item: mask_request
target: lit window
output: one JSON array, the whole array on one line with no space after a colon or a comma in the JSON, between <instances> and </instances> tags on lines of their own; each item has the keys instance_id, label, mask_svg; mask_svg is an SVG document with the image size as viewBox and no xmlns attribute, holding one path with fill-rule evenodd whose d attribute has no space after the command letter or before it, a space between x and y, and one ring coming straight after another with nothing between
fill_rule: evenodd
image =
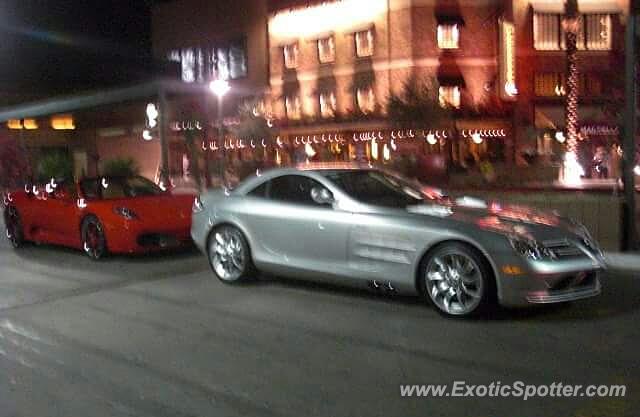
<instances>
[{"instance_id":1,"label":"lit window","mask_svg":"<svg viewBox=\"0 0 640 417\"><path fill-rule=\"evenodd\" d=\"M368 30L355 33L356 53L357 57L369 57L373 55L374 51L374 38L373 29Z\"/></svg>"},{"instance_id":2,"label":"lit window","mask_svg":"<svg viewBox=\"0 0 640 417\"><path fill-rule=\"evenodd\" d=\"M195 70L196 64L196 60L195 49L188 48L181 51L181 67L182 81L190 83L195 82L196 78Z\"/></svg>"},{"instance_id":3,"label":"lit window","mask_svg":"<svg viewBox=\"0 0 640 417\"><path fill-rule=\"evenodd\" d=\"M319 98L320 106L320 113L323 118L330 118L335 116L336 108L336 95L332 92L325 92L320 94Z\"/></svg>"},{"instance_id":4,"label":"lit window","mask_svg":"<svg viewBox=\"0 0 640 417\"><path fill-rule=\"evenodd\" d=\"M459 29L457 24L440 24L437 28L437 37L438 47L441 49L457 49L459 46Z\"/></svg>"},{"instance_id":5,"label":"lit window","mask_svg":"<svg viewBox=\"0 0 640 417\"><path fill-rule=\"evenodd\" d=\"M230 77L229 65L228 52L226 49L217 49L217 63L216 70L217 68L216 77L217 79L228 80Z\"/></svg>"},{"instance_id":6,"label":"lit window","mask_svg":"<svg viewBox=\"0 0 640 417\"><path fill-rule=\"evenodd\" d=\"M54 130L74 130L75 126L73 116L69 114L60 115L52 116L51 121L51 125Z\"/></svg>"},{"instance_id":7,"label":"lit window","mask_svg":"<svg viewBox=\"0 0 640 417\"><path fill-rule=\"evenodd\" d=\"M565 95L564 76L562 73L536 73L534 78L535 88L535 95L541 97L557 97Z\"/></svg>"},{"instance_id":8,"label":"lit window","mask_svg":"<svg viewBox=\"0 0 640 417\"><path fill-rule=\"evenodd\" d=\"M323 38L318 40L318 54L320 63L330 63L335 61L335 41L333 36L329 36L331 37Z\"/></svg>"},{"instance_id":9,"label":"lit window","mask_svg":"<svg viewBox=\"0 0 640 417\"><path fill-rule=\"evenodd\" d=\"M297 43L293 44L285 45L283 49L284 57L285 68L289 69L293 69L297 68L298 64L298 54L299 52Z\"/></svg>"},{"instance_id":10,"label":"lit window","mask_svg":"<svg viewBox=\"0 0 640 417\"><path fill-rule=\"evenodd\" d=\"M293 120L297 120L301 119L301 101L299 95L293 95L285 98L285 107L287 118Z\"/></svg>"},{"instance_id":11,"label":"lit window","mask_svg":"<svg viewBox=\"0 0 640 417\"><path fill-rule=\"evenodd\" d=\"M195 48L186 48L179 50L172 50L166 55L169 61L179 63L181 71L180 76L184 82L193 83L193 82L204 83L217 78L226 79L237 79L247 76L247 69L246 46L241 42L232 42L223 47Z\"/></svg>"},{"instance_id":12,"label":"lit window","mask_svg":"<svg viewBox=\"0 0 640 417\"><path fill-rule=\"evenodd\" d=\"M375 111L376 104L374 91L372 87L367 87L365 88L358 88L356 92L356 99L358 107L363 113L371 113Z\"/></svg>"},{"instance_id":13,"label":"lit window","mask_svg":"<svg viewBox=\"0 0 640 417\"><path fill-rule=\"evenodd\" d=\"M229 49L229 75L231 79L237 79L243 77L247 75L247 67L245 51L242 47L235 45L231 45Z\"/></svg>"},{"instance_id":14,"label":"lit window","mask_svg":"<svg viewBox=\"0 0 640 417\"><path fill-rule=\"evenodd\" d=\"M590 50L610 50L612 46L611 37L612 27L611 20L611 16L606 14L591 14L586 16L586 48Z\"/></svg>"},{"instance_id":15,"label":"lit window","mask_svg":"<svg viewBox=\"0 0 640 417\"><path fill-rule=\"evenodd\" d=\"M547 14L535 13L533 17L534 43L534 48L537 50L559 50L560 27L559 22L559 16L555 14Z\"/></svg>"},{"instance_id":16,"label":"lit window","mask_svg":"<svg viewBox=\"0 0 640 417\"><path fill-rule=\"evenodd\" d=\"M612 47L612 20L610 15L606 14L587 14L579 17L578 23L577 42L577 46L579 50L610 50ZM565 32L562 29L562 16L558 14L552 14L534 13L533 20L533 26L534 48L537 50L558 50L566 48Z\"/></svg>"},{"instance_id":17,"label":"lit window","mask_svg":"<svg viewBox=\"0 0 640 417\"><path fill-rule=\"evenodd\" d=\"M439 102L442 107L449 107L460 108L460 99L461 95L459 86L440 86L439 89Z\"/></svg>"}]
</instances>

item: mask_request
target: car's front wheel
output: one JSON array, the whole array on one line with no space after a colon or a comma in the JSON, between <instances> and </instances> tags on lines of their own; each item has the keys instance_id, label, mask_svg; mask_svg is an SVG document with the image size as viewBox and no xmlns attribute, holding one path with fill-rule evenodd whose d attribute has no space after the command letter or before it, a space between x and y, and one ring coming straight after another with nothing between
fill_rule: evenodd
<instances>
[{"instance_id":1,"label":"car's front wheel","mask_svg":"<svg viewBox=\"0 0 640 417\"><path fill-rule=\"evenodd\" d=\"M24 237L23 226L21 221L20 216L16 208L12 206L10 206L5 209L4 213L4 217L6 232L6 236L9 241L14 248L20 248L24 243Z\"/></svg>"},{"instance_id":2,"label":"car's front wheel","mask_svg":"<svg viewBox=\"0 0 640 417\"><path fill-rule=\"evenodd\" d=\"M81 233L84 253L92 260L101 260L107 253L107 248L106 239L103 227L99 219L94 216L89 216L82 223Z\"/></svg>"},{"instance_id":3,"label":"car's front wheel","mask_svg":"<svg viewBox=\"0 0 640 417\"><path fill-rule=\"evenodd\" d=\"M450 316L470 316L482 312L488 307L493 289L493 280L490 268L483 256L467 245L452 242L444 244L434 250L423 263L421 276L423 290L435 306L443 313Z\"/></svg>"},{"instance_id":4,"label":"car's front wheel","mask_svg":"<svg viewBox=\"0 0 640 417\"><path fill-rule=\"evenodd\" d=\"M244 236L240 230L233 226L225 225L213 230L210 236L207 249L210 265L215 275L224 283L239 283L248 280L254 271L253 265L248 244Z\"/></svg>"}]
</instances>

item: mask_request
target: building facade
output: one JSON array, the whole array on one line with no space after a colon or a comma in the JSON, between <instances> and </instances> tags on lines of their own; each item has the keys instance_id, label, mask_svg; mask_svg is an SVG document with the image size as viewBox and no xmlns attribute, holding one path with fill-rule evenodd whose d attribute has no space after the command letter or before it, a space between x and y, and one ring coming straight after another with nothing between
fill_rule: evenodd
<instances>
[{"instance_id":1,"label":"building facade","mask_svg":"<svg viewBox=\"0 0 640 417\"><path fill-rule=\"evenodd\" d=\"M162 103L144 87L128 101L111 108L102 107L60 115L39 113L36 118L30 118L31 105L23 105L19 120L9 120L3 128L33 148L45 146L69 149L75 157L77 174L97 175L107 159L131 157L139 161L144 175L157 178L162 169L175 178L199 173L209 177L225 159L237 165L267 166L308 161L365 161L383 163L413 170L412 175L426 180L445 175L452 168L469 169L487 161L500 161L505 164L558 163L566 145L564 135L565 57L561 0L230 0L218 1L180 0L157 5L153 14L153 47L156 60L164 62L181 86ZM617 117L622 108L623 26L628 0L601 1L579 0L579 43L581 160L588 175L601 176L592 162L606 155L610 161L604 176L614 176L620 138ZM403 98L408 92L420 95L422 114L400 119L388 104L391 98ZM145 134L145 109L151 101L160 106L166 122L166 134ZM227 79L232 91L218 102L207 87L210 80ZM249 106L251 123L263 124L256 135L236 128L243 120L237 109ZM71 120L71 124L55 123L54 119Z\"/></svg>"},{"instance_id":2,"label":"building facade","mask_svg":"<svg viewBox=\"0 0 640 417\"><path fill-rule=\"evenodd\" d=\"M442 154L447 163L463 165L486 158L522 163L530 162L533 155L551 161L560 156L564 145L564 84L565 60L562 18L564 3L559 0L353 0L332 1L258 0L236 7L237 2L218 2L214 6L188 0L160 6L154 16L154 45L157 56L179 61L183 81L207 81L207 76L228 78L244 92L251 91L261 98L260 108L274 124L280 143L302 150L300 160L326 146L325 159L378 159L403 149L411 153ZM624 28L621 23L628 5L626 0L610 1L580 0L581 15L579 36L580 84L580 117L585 161L601 146L613 149L620 139L615 117L620 105L620 87ZM401 125L387 118L387 100L401 93L407 81L426 84L437 101L453 110L453 122L442 126L438 121ZM198 49L203 45L245 38L244 60L218 57ZM226 68L205 68L212 58ZM343 149L332 143L339 139ZM218 22L223 15L225 24Z\"/></svg>"}]
</instances>

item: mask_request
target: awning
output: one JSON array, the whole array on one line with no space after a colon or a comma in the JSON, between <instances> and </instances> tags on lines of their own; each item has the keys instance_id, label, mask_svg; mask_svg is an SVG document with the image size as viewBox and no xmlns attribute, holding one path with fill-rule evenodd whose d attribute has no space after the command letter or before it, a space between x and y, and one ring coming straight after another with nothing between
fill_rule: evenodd
<instances>
[{"instance_id":1,"label":"awning","mask_svg":"<svg viewBox=\"0 0 640 417\"><path fill-rule=\"evenodd\" d=\"M462 75L449 75L443 74L437 76L439 86L448 87L452 87L457 86L463 88L466 86L464 78Z\"/></svg>"},{"instance_id":2,"label":"awning","mask_svg":"<svg viewBox=\"0 0 640 417\"><path fill-rule=\"evenodd\" d=\"M436 13L436 21L438 25L455 25L464 26L465 22L461 15L455 14Z\"/></svg>"},{"instance_id":3,"label":"awning","mask_svg":"<svg viewBox=\"0 0 640 417\"><path fill-rule=\"evenodd\" d=\"M158 95L161 90L169 94L176 93L180 94L209 93L205 85L189 84L172 80L158 80L128 87L111 89L101 91L48 99L6 108L0 109L0 123L12 119L32 118L89 109L101 106L147 98Z\"/></svg>"},{"instance_id":4,"label":"awning","mask_svg":"<svg viewBox=\"0 0 640 417\"><path fill-rule=\"evenodd\" d=\"M624 8L620 2L615 0L605 0L601 1L595 0L578 0L578 10L582 13L611 13L613 14L622 12ZM535 12L541 13L564 14L564 2L560 0L535 0L530 3Z\"/></svg>"}]
</instances>

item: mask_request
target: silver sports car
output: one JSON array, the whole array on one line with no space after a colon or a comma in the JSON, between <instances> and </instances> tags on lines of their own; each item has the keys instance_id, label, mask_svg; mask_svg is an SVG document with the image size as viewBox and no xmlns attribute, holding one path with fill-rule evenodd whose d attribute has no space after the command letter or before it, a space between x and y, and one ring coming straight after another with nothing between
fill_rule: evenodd
<instances>
[{"instance_id":1,"label":"silver sports car","mask_svg":"<svg viewBox=\"0 0 640 417\"><path fill-rule=\"evenodd\" d=\"M533 303L554 303L596 296L601 290L598 276L604 265L602 253L585 228L580 224L553 214L540 212L523 207L502 205L464 197L453 200L437 190L406 180L391 171L349 166L340 166L276 169L247 179L235 189L211 191L197 198L193 210L192 236L198 247L207 254L214 273L222 282L235 283L251 278L257 270L288 277L371 288L379 291L420 294L447 315L464 316L476 313L496 302L506 306L521 306Z\"/></svg>"}]
</instances>

